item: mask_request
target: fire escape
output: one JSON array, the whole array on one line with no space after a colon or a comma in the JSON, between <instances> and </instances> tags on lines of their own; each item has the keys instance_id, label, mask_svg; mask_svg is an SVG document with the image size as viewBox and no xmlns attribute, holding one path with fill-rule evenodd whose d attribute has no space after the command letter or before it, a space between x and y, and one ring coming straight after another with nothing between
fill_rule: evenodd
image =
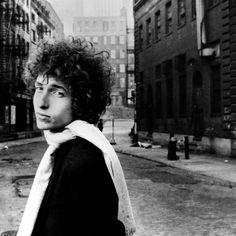
<instances>
[{"instance_id":1,"label":"fire escape","mask_svg":"<svg viewBox=\"0 0 236 236\"><path fill-rule=\"evenodd\" d=\"M20 5L16 4L14 0L0 0L0 48L1 52L0 61L0 102L0 109L1 113L0 118L0 124L3 128L0 132L5 130L6 132L12 131L11 124L15 125L15 121L12 122L13 118L11 117L13 113L12 111L13 107L12 105L16 103L16 97L25 92L25 86L22 79L22 75L24 64L29 52L29 42L26 42L21 32L24 31L29 30L29 16L25 13ZM7 128L4 129L4 124Z\"/></svg>"}]
</instances>

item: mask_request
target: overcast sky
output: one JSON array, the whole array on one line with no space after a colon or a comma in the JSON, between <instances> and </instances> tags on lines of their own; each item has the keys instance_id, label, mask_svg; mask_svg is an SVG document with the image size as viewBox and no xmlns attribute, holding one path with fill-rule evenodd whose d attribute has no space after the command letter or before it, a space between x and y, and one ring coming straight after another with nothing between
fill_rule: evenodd
<instances>
[{"instance_id":1,"label":"overcast sky","mask_svg":"<svg viewBox=\"0 0 236 236\"><path fill-rule=\"evenodd\" d=\"M47 1L51 3L61 20L64 25L64 31L67 36L73 34L73 18L79 16L80 16L81 10L79 6L80 6L80 2L83 1L83 0L49 0ZM118 15L120 11L120 7L121 9L125 3L126 4L128 9L129 26L130 28L133 24L132 13L132 0L108 0L110 5L111 3L113 6L113 10L114 14ZM94 12L93 12L95 1L99 1L97 0L84 0L84 5L85 5L85 10L84 14L87 15L94 15ZM105 1L107 0L98 0L100 1ZM114 12L114 9L118 9L116 10Z\"/></svg>"}]
</instances>

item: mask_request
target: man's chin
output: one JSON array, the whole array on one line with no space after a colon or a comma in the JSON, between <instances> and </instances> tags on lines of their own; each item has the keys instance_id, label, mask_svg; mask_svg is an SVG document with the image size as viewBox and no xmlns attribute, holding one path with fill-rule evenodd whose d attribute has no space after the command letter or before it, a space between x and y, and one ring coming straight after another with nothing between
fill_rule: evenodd
<instances>
[{"instance_id":1,"label":"man's chin","mask_svg":"<svg viewBox=\"0 0 236 236\"><path fill-rule=\"evenodd\" d=\"M43 130L48 130L53 129L53 126L52 126L48 124L42 124L41 122L37 122L37 125L38 129Z\"/></svg>"}]
</instances>

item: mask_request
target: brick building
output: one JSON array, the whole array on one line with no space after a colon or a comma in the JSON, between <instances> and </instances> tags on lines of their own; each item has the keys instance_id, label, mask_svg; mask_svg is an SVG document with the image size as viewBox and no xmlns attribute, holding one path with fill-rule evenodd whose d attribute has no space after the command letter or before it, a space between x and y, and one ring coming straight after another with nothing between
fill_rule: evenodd
<instances>
[{"instance_id":1,"label":"brick building","mask_svg":"<svg viewBox=\"0 0 236 236\"><path fill-rule=\"evenodd\" d=\"M135 77L137 89L137 127L140 138L148 136L157 142L166 143L170 134L174 133L177 137L190 136L192 142L205 149L213 150L222 154L235 155L236 146L235 141L236 108L235 91L236 82L235 65L236 42L235 38L236 28L235 12L236 8L234 1L226 0L180 0L176 1L166 0L134 0L135 33Z\"/></svg>"},{"instance_id":2,"label":"brick building","mask_svg":"<svg viewBox=\"0 0 236 236\"><path fill-rule=\"evenodd\" d=\"M32 94L27 93L23 79L23 72L25 64L31 49L41 39L46 38L44 37L52 38L55 27L51 21L49 9L39 0L2 0L0 3L0 66L0 139L9 137L18 137L20 132L24 132L28 131L29 135L34 129L34 119L32 103Z\"/></svg>"}]
</instances>

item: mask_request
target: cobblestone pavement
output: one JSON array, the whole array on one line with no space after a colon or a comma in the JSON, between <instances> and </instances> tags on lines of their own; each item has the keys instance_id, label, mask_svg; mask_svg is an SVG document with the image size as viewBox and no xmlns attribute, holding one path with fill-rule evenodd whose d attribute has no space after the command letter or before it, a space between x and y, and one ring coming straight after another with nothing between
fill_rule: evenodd
<instances>
[{"instance_id":1,"label":"cobblestone pavement","mask_svg":"<svg viewBox=\"0 0 236 236\"><path fill-rule=\"evenodd\" d=\"M184 171L168 167L158 167L155 163L137 158L119 155L125 172L132 203L137 226L137 234L134 236L157 236L161 235L170 236L193 236L191 235L208 236L214 235L223 236L231 236L236 235L236 189L217 185L210 185L202 180L185 173Z\"/></svg>"},{"instance_id":2,"label":"cobblestone pavement","mask_svg":"<svg viewBox=\"0 0 236 236\"><path fill-rule=\"evenodd\" d=\"M210 235L227 236L236 235L236 189L214 184L210 184L183 170L169 167L153 161L140 159L131 155L127 155L119 154L120 159L124 170L129 190L135 218L137 226L137 232L134 236L184 236L201 235L206 236ZM23 145L12 147L7 150L0 153L0 236L13 236L11 230L16 230L21 218L35 171L45 149L47 144L40 142L36 142L32 144L26 140ZM115 131L114 138L118 145L129 143L129 137L126 132L132 125L132 120L124 126L115 125ZM111 132L111 126L105 124L104 132L110 141L112 137Z\"/></svg>"}]
</instances>

